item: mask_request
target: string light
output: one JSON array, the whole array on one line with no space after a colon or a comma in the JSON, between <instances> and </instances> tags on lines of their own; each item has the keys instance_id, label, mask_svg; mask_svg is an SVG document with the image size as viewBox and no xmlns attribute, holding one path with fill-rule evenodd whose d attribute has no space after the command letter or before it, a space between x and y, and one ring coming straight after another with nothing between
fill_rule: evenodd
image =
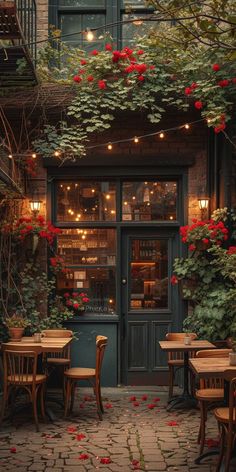
<instances>
[{"instance_id":1,"label":"string light","mask_svg":"<svg viewBox=\"0 0 236 472\"><path fill-rule=\"evenodd\" d=\"M36 153L32 153L32 157L34 160L37 156Z\"/></svg>"},{"instance_id":2,"label":"string light","mask_svg":"<svg viewBox=\"0 0 236 472\"><path fill-rule=\"evenodd\" d=\"M8 157L10 159L14 158L13 157L12 154L9 154Z\"/></svg>"},{"instance_id":3,"label":"string light","mask_svg":"<svg viewBox=\"0 0 236 472\"><path fill-rule=\"evenodd\" d=\"M92 31L88 28L86 30L86 37L87 41L91 42L92 41L94 40L94 35Z\"/></svg>"},{"instance_id":4,"label":"string light","mask_svg":"<svg viewBox=\"0 0 236 472\"><path fill-rule=\"evenodd\" d=\"M109 150L112 150L113 147L111 143L110 142L107 146L108 151Z\"/></svg>"},{"instance_id":5,"label":"string light","mask_svg":"<svg viewBox=\"0 0 236 472\"><path fill-rule=\"evenodd\" d=\"M186 123L184 126L185 129L189 129L190 128L189 124Z\"/></svg>"},{"instance_id":6,"label":"string light","mask_svg":"<svg viewBox=\"0 0 236 472\"><path fill-rule=\"evenodd\" d=\"M165 136L163 132L162 131L159 135L159 136L162 140Z\"/></svg>"},{"instance_id":7,"label":"string light","mask_svg":"<svg viewBox=\"0 0 236 472\"><path fill-rule=\"evenodd\" d=\"M60 152L59 151L55 151L54 154L55 157L59 157L60 156Z\"/></svg>"},{"instance_id":8,"label":"string light","mask_svg":"<svg viewBox=\"0 0 236 472\"><path fill-rule=\"evenodd\" d=\"M136 135L134 138L134 143L139 143L139 139Z\"/></svg>"}]
</instances>

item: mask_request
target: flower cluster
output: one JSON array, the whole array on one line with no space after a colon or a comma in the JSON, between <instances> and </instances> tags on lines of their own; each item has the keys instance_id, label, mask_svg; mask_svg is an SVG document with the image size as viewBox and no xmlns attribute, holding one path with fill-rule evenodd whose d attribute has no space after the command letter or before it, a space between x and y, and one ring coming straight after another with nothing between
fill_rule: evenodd
<instances>
[{"instance_id":1,"label":"flower cluster","mask_svg":"<svg viewBox=\"0 0 236 472\"><path fill-rule=\"evenodd\" d=\"M51 271L55 273L66 273L70 270L65 267L65 262L63 258L59 256L54 256L56 257L51 257L50 260Z\"/></svg>"},{"instance_id":2,"label":"flower cluster","mask_svg":"<svg viewBox=\"0 0 236 472\"><path fill-rule=\"evenodd\" d=\"M90 301L86 293L81 292L81 293L76 292L72 292L72 294L68 293L70 292L65 292L67 293L64 293L65 302L66 306L75 310L75 311L79 311L84 310L84 308L89 301Z\"/></svg>"},{"instance_id":3,"label":"flower cluster","mask_svg":"<svg viewBox=\"0 0 236 472\"><path fill-rule=\"evenodd\" d=\"M107 88L107 79L103 78L98 80L83 66L90 65L89 61L92 60L96 56L103 55L105 60L107 59L108 63L107 65L116 72L122 75L126 84L129 85L129 77L131 77L138 83L144 82L149 72L155 69L155 65L150 65L140 61L140 57L145 54L143 49L139 49L135 50L125 46L121 51L117 50L113 50L112 44L105 44L105 52L100 52L97 50L93 50L90 54L92 57L87 60L83 59L79 62L81 66L78 70L77 74L73 76L73 81L77 83L87 83L94 84L98 89L103 90ZM116 80L115 74L112 78L113 81Z\"/></svg>"},{"instance_id":4,"label":"flower cluster","mask_svg":"<svg viewBox=\"0 0 236 472\"><path fill-rule=\"evenodd\" d=\"M221 245L224 240L225 242L228 238L228 230L222 221L217 223L212 220L206 221L198 221L195 219L192 220L193 225L187 225L180 228L180 233L182 237L182 241L189 244L189 250L193 251L193 250L197 249L197 243L202 242L207 248L214 244Z\"/></svg>"},{"instance_id":5,"label":"flower cluster","mask_svg":"<svg viewBox=\"0 0 236 472\"><path fill-rule=\"evenodd\" d=\"M51 245L53 243L54 239L57 235L61 233L60 229L53 226L50 222L46 222L43 216L39 215L38 217L34 218L28 217L24 217L20 218L15 222L11 225L6 225L1 228L3 232L15 234L19 239L23 241L27 235L31 234L35 234L44 239Z\"/></svg>"}]
</instances>

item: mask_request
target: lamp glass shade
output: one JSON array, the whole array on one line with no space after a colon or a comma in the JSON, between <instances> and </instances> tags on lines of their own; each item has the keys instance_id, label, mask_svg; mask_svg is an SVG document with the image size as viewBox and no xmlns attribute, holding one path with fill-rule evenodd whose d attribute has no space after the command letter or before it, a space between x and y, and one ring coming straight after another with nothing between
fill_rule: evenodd
<instances>
[{"instance_id":1,"label":"lamp glass shade","mask_svg":"<svg viewBox=\"0 0 236 472\"><path fill-rule=\"evenodd\" d=\"M201 210L208 209L209 199L208 197L203 197L198 199L199 207Z\"/></svg>"},{"instance_id":2,"label":"lamp glass shade","mask_svg":"<svg viewBox=\"0 0 236 472\"><path fill-rule=\"evenodd\" d=\"M40 210L41 205L41 201L37 200L32 200L34 201L30 201L30 205L32 213L33 212L39 212Z\"/></svg>"}]
</instances>

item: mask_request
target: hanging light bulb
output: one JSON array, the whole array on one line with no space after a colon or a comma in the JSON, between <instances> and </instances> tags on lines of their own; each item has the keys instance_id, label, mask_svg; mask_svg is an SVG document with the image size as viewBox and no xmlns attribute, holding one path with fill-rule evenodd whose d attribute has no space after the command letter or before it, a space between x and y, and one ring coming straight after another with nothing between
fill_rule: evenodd
<instances>
[{"instance_id":1,"label":"hanging light bulb","mask_svg":"<svg viewBox=\"0 0 236 472\"><path fill-rule=\"evenodd\" d=\"M189 124L186 123L184 126L185 129L189 129L190 128Z\"/></svg>"},{"instance_id":2,"label":"hanging light bulb","mask_svg":"<svg viewBox=\"0 0 236 472\"><path fill-rule=\"evenodd\" d=\"M163 132L162 131L159 135L159 136L162 140L165 136Z\"/></svg>"},{"instance_id":3,"label":"hanging light bulb","mask_svg":"<svg viewBox=\"0 0 236 472\"><path fill-rule=\"evenodd\" d=\"M86 30L86 37L87 41L91 42L92 41L94 40L94 34L88 27Z\"/></svg>"},{"instance_id":4,"label":"hanging light bulb","mask_svg":"<svg viewBox=\"0 0 236 472\"><path fill-rule=\"evenodd\" d=\"M112 144L110 142L107 146L108 151L109 150L112 150Z\"/></svg>"},{"instance_id":5,"label":"hanging light bulb","mask_svg":"<svg viewBox=\"0 0 236 472\"><path fill-rule=\"evenodd\" d=\"M32 153L32 157L34 160L37 156L36 153Z\"/></svg>"},{"instance_id":6,"label":"hanging light bulb","mask_svg":"<svg viewBox=\"0 0 236 472\"><path fill-rule=\"evenodd\" d=\"M60 156L60 152L59 151L55 151L54 154L55 157L59 157Z\"/></svg>"},{"instance_id":7,"label":"hanging light bulb","mask_svg":"<svg viewBox=\"0 0 236 472\"><path fill-rule=\"evenodd\" d=\"M139 139L136 135L134 138L134 143L139 143Z\"/></svg>"},{"instance_id":8,"label":"hanging light bulb","mask_svg":"<svg viewBox=\"0 0 236 472\"><path fill-rule=\"evenodd\" d=\"M12 154L9 154L8 157L10 159L14 158L13 157Z\"/></svg>"}]
</instances>

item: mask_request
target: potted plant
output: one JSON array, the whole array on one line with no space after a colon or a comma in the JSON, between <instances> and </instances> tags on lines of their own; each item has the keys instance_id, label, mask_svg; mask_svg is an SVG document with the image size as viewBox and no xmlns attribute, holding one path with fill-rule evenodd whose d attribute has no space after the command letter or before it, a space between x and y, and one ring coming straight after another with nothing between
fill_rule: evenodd
<instances>
[{"instance_id":1,"label":"potted plant","mask_svg":"<svg viewBox=\"0 0 236 472\"><path fill-rule=\"evenodd\" d=\"M4 323L6 326L8 330L11 342L12 341L20 341L23 335L25 329L29 324L29 320L25 318L24 318L22 314L15 312L12 316L8 316L4 319Z\"/></svg>"}]
</instances>

